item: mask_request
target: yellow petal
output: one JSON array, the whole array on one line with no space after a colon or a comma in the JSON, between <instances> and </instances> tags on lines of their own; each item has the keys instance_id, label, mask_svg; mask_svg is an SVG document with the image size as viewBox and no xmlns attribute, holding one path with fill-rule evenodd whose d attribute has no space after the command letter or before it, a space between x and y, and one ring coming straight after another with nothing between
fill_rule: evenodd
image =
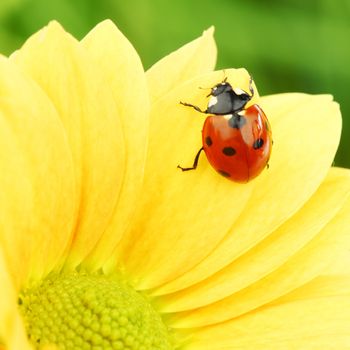
<instances>
[{"instance_id":1,"label":"yellow petal","mask_svg":"<svg viewBox=\"0 0 350 350\"><path fill-rule=\"evenodd\" d=\"M174 323L174 327L194 327L221 322L230 319L235 318L270 303L297 288L309 282L316 277L322 274L323 270L329 265L332 260L340 254L349 249L350 243L350 236L348 233L348 229L350 222L349 209L350 211L350 199L348 198L344 206L338 213L321 231L317 236L304 247L290 258L287 262L265 277L246 288L222 300L208 306L180 315Z\"/></svg>"},{"instance_id":2,"label":"yellow petal","mask_svg":"<svg viewBox=\"0 0 350 350\"><path fill-rule=\"evenodd\" d=\"M126 160L124 177L120 194L110 223L89 259L96 265L108 258L130 223L132 215L135 209L142 183L147 143L149 120L149 100L147 83L141 61L135 50L129 42L111 21L104 21L98 25L83 39L82 44L101 69L110 85L117 104L118 111L121 121L126 144Z\"/></svg>"},{"instance_id":3,"label":"yellow petal","mask_svg":"<svg viewBox=\"0 0 350 350\"><path fill-rule=\"evenodd\" d=\"M33 349L31 345L29 343L27 339L27 335L23 323L22 319L17 310L14 310L14 322L12 326L10 331L6 334L6 339L5 343L7 347L4 349L9 350L19 350L17 349L26 350L31 350Z\"/></svg>"},{"instance_id":4,"label":"yellow petal","mask_svg":"<svg viewBox=\"0 0 350 350\"><path fill-rule=\"evenodd\" d=\"M193 343L187 348L191 350L200 349L221 349L225 346L231 349L294 349L346 349L349 338L347 337L350 319L343 316L349 315L350 283L350 264L343 268L344 274L321 276L282 297L266 307L231 321L211 327L206 327L194 334ZM339 303L343 305L338 310ZM236 337L230 337L233 332ZM320 308L316 307L320 301Z\"/></svg>"},{"instance_id":5,"label":"yellow petal","mask_svg":"<svg viewBox=\"0 0 350 350\"><path fill-rule=\"evenodd\" d=\"M344 273L344 268L348 266L350 266L350 247L349 249L345 251L335 259L331 262L331 263L327 268L325 272L325 274L340 274Z\"/></svg>"},{"instance_id":6,"label":"yellow petal","mask_svg":"<svg viewBox=\"0 0 350 350\"><path fill-rule=\"evenodd\" d=\"M343 270L347 270L342 274L328 275L322 275L316 278L310 282L291 292L274 301L271 305L275 305L284 303L296 300L302 300L314 298L329 297L333 296L348 295L350 294L350 267L349 265Z\"/></svg>"},{"instance_id":7,"label":"yellow petal","mask_svg":"<svg viewBox=\"0 0 350 350\"><path fill-rule=\"evenodd\" d=\"M80 198L79 212L68 264L75 266L90 252L109 223L116 204L124 172L124 139L113 95L98 66L89 58L87 53L76 40L69 36L57 23L53 22L31 37L20 51L13 56L14 61L39 84L51 99L59 113L67 134L72 151L75 168L77 187Z\"/></svg>"},{"instance_id":8,"label":"yellow petal","mask_svg":"<svg viewBox=\"0 0 350 350\"><path fill-rule=\"evenodd\" d=\"M193 269L162 289L163 293L182 289L206 278L229 264L258 243L296 212L313 193L325 176L333 160L340 136L341 122L338 104L331 102L331 96L316 96L294 93L262 97L259 102L269 118L272 128L274 143L270 163L270 168L258 177L254 183L254 190L242 214L233 225L230 231L210 255Z\"/></svg>"},{"instance_id":9,"label":"yellow petal","mask_svg":"<svg viewBox=\"0 0 350 350\"><path fill-rule=\"evenodd\" d=\"M15 288L9 275L2 249L0 249L0 284L1 288L0 307L0 350L4 345L6 350L17 350L19 349L28 350L32 349L28 343L23 323L19 314L17 306L17 293Z\"/></svg>"},{"instance_id":10,"label":"yellow petal","mask_svg":"<svg viewBox=\"0 0 350 350\"><path fill-rule=\"evenodd\" d=\"M182 291L163 298L164 312L190 310L210 304L229 296L243 289L277 269L316 236L319 232L337 213L342 207L347 197L350 193L350 171L334 168L313 196L299 211L259 244L225 268L208 279Z\"/></svg>"},{"instance_id":11,"label":"yellow petal","mask_svg":"<svg viewBox=\"0 0 350 350\"><path fill-rule=\"evenodd\" d=\"M324 272L325 275L341 275L346 273L350 274L350 246L348 249L343 251L338 254L338 256L333 259L331 263L327 267Z\"/></svg>"},{"instance_id":12,"label":"yellow petal","mask_svg":"<svg viewBox=\"0 0 350 350\"><path fill-rule=\"evenodd\" d=\"M178 163L184 166L192 164L194 156L201 146L201 131L204 117L191 109L180 105L179 101L187 98L195 103L204 101L203 92L197 88L202 82L209 87L222 78L222 72L215 72L174 90L164 98L155 103L151 113L150 138L145 171L144 190L139 198L140 206L137 217L133 221L131 234L124 249L124 262L126 270L139 280L138 288L149 288L172 279L194 266L210 252L226 234L234 221L241 213L249 197L253 184L240 185L234 183L217 174L207 163L204 154L200 160L198 170L190 172L181 172L177 167ZM249 76L245 70L232 70L226 72L232 82L248 90Z\"/></svg>"},{"instance_id":13,"label":"yellow petal","mask_svg":"<svg viewBox=\"0 0 350 350\"><path fill-rule=\"evenodd\" d=\"M180 85L186 81L191 79L201 74L212 71L215 67L217 50L213 36L214 28L212 27L205 31L204 31L202 36L173 52L159 61L147 71L147 78L148 80L152 103L175 87ZM221 81L223 77L221 74Z\"/></svg>"},{"instance_id":14,"label":"yellow petal","mask_svg":"<svg viewBox=\"0 0 350 350\"><path fill-rule=\"evenodd\" d=\"M234 320L210 327L206 327L194 333L186 350L220 350L224 349L249 350L253 349L266 350L308 350L312 349L323 350L337 350L349 348L350 340L349 330L350 326L350 292L345 296L337 296L299 300L261 309Z\"/></svg>"},{"instance_id":15,"label":"yellow petal","mask_svg":"<svg viewBox=\"0 0 350 350\"><path fill-rule=\"evenodd\" d=\"M76 216L77 201L72 158L64 130L57 113L51 102L39 87L30 79L24 76L13 63L9 62L7 58L0 57L0 169L0 182L2 186L0 198L0 241L6 254L16 287L20 287L29 278L38 278L53 269L60 259L70 240Z\"/></svg>"}]
</instances>

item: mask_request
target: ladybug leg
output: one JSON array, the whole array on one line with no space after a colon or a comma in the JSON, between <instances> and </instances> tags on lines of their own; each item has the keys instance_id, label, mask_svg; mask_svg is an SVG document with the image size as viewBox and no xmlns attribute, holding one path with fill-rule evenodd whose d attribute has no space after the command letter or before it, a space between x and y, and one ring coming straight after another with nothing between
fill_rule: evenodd
<instances>
[{"instance_id":1,"label":"ladybug leg","mask_svg":"<svg viewBox=\"0 0 350 350\"><path fill-rule=\"evenodd\" d=\"M199 157L202 151L203 151L203 146L198 152L195 157L194 162L192 167L184 168L179 165L176 167L182 170L183 171L195 170L197 168Z\"/></svg>"},{"instance_id":2,"label":"ladybug leg","mask_svg":"<svg viewBox=\"0 0 350 350\"><path fill-rule=\"evenodd\" d=\"M185 106L194 108L195 110L201 113L207 114L206 113L208 112L206 111L201 110L198 106L197 106L184 102L179 101L181 102L179 103Z\"/></svg>"},{"instance_id":3,"label":"ladybug leg","mask_svg":"<svg viewBox=\"0 0 350 350\"><path fill-rule=\"evenodd\" d=\"M254 90L252 85L253 79L251 75L250 77L249 85L249 89L251 93L250 99L251 98L253 98L254 94Z\"/></svg>"}]
</instances>

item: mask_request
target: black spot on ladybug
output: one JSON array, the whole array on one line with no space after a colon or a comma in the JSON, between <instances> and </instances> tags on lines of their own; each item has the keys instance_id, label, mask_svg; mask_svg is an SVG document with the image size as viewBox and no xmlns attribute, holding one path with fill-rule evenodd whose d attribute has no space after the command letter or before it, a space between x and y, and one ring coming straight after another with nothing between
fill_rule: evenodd
<instances>
[{"instance_id":1,"label":"black spot on ladybug","mask_svg":"<svg viewBox=\"0 0 350 350\"><path fill-rule=\"evenodd\" d=\"M218 173L225 177L230 177L230 174L222 170L218 170Z\"/></svg>"},{"instance_id":2,"label":"black spot on ladybug","mask_svg":"<svg viewBox=\"0 0 350 350\"><path fill-rule=\"evenodd\" d=\"M258 139L254 141L253 147L254 149L258 149L262 147L264 143L264 140L262 138L258 138Z\"/></svg>"},{"instance_id":3,"label":"black spot on ladybug","mask_svg":"<svg viewBox=\"0 0 350 350\"><path fill-rule=\"evenodd\" d=\"M236 154L236 150L234 148L230 147L226 147L222 149L223 154L227 156L232 156Z\"/></svg>"},{"instance_id":4,"label":"black spot on ladybug","mask_svg":"<svg viewBox=\"0 0 350 350\"><path fill-rule=\"evenodd\" d=\"M205 138L205 141L206 145L210 147L213 143L211 138L208 136Z\"/></svg>"},{"instance_id":5,"label":"black spot on ladybug","mask_svg":"<svg viewBox=\"0 0 350 350\"><path fill-rule=\"evenodd\" d=\"M228 121L229 126L232 128L240 129L246 122L246 118L245 117L238 114L233 114L231 118Z\"/></svg>"}]
</instances>

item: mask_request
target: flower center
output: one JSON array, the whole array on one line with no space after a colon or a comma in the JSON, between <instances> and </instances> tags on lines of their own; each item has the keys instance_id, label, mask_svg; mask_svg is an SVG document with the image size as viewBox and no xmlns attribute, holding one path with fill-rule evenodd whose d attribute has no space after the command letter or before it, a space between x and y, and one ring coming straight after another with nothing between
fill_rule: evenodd
<instances>
[{"instance_id":1,"label":"flower center","mask_svg":"<svg viewBox=\"0 0 350 350\"><path fill-rule=\"evenodd\" d=\"M51 275L40 282L24 290L19 297L19 307L23 317L29 339L36 349L48 344L54 344L60 349L97 349L101 350L108 349L149 350L153 349L162 350L173 350L171 336L159 314L145 297L134 289L119 277L100 274L75 273Z\"/></svg>"}]
</instances>

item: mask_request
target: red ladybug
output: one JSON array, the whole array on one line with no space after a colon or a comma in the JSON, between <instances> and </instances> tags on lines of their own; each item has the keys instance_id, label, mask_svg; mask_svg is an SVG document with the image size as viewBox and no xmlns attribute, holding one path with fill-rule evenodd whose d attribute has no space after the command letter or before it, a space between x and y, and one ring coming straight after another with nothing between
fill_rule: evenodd
<instances>
[{"instance_id":1,"label":"red ladybug","mask_svg":"<svg viewBox=\"0 0 350 350\"><path fill-rule=\"evenodd\" d=\"M198 107L188 103L180 102L182 105L191 107L202 113L210 114L205 120L202 132L202 146L196 155L194 161L193 166L186 168L179 166L177 167L185 171L196 169L200 154L204 150L209 162L216 171L230 180L241 183L246 183L259 175L268 164L273 143L270 125L266 116L260 107L255 104L245 109L246 104L252 99L254 92L251 78L249 88L251 95L244 91L238 88L233 88L227 81L226 77L222 82L216 85L211 89L210 98L207 109L203 111Z\"/></svg>"}]
</instances>

